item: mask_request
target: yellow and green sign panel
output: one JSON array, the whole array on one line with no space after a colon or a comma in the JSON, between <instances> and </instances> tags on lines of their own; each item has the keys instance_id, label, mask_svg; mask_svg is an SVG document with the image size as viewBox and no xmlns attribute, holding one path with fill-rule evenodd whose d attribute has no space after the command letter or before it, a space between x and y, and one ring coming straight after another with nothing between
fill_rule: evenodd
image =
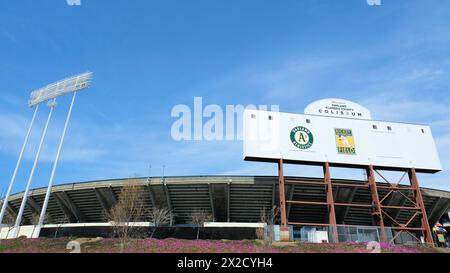
<instances>
[{"instance_id":1,"label":"yellow and green sign panel","mask_svg":"<svg viewBox=\"0 0 450 273\"><path fill-rule=\"evenodd\" d=\"M356 153L354 138L352 132L352 130L348 129L335 129L335 134L337 149L339 154L346 154L355 155Z\"/></svg>"}]
</instances>

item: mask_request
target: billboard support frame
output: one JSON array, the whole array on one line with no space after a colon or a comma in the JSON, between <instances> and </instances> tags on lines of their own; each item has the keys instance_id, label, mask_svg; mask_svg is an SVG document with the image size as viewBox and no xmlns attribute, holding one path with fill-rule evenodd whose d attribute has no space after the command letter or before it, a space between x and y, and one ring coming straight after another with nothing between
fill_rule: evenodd
<instances>
[{"instance_id":1,"label":"billboard support frame","mask_svg":"<svg viewBox=\"0 0 450 273\"><path fill-rule=\"evenodd\" d=\"M286 210L285 186L284 173L284 166L283 159L279 159L278 164L278 172L279 192L280 214L281 225L280 228L280 236L282 241L289 241L289 233L287 217Z\"/></svg>"},{"instance_id":2,"label":"billboard support frame","mask_svg":"<svg viewBox=\"0 0 450 273\"><path fill-rule=\"evenodd\" d=\"M330 165L328 162L324 162L323 166L324 179L324 183L289 179L286 180L284 176L283 159L278 159L278 171L281 230L281 241L289 241L289 236L284 236L283 231L288 232L288 225L299 226L305 226L328 227L332 230L332 239L335 243L339 242L338 227L346 225L341 224L337 224L335 210L336 206L371 208L374 221L380 228L380 242L392 243L403 233L407 233L420 242L422 241L412 232L417 232L422 234L426 245L433 247L434 243L423 199L415 169L411 168L404 170L408 175L410 187L399 187L399 184L406 175L403 175L398 183L391 183L378 172L379 169L372 165L367 166L365 169L368 175L366 183L349 184L345 184L345 187L354 188L367 188L371 193L371 204L347 203L336 203L334 200L332 187L342 185L342 183L333 183L331 178ZM299 204L323 206L327 206L328 212L328 223L289 222L286 212L286 204ZM325 190L326 202L318 202L295 200L286 200L285 191L285 184L308 184L323 185ZM392 192L399 192L403 190L411 191L414 196L412 201L415 206L404 206L384 205L383 202ZM400 223L386 212L386 209L409 210L417 211L409 219L406 223ZM393 238L388 241L385 228L384 216L392 221L392 225L388 227L394 231ZM388 185L387 186L376 182L375 173L378 173L385 181ZM411 227L410 225L417 216L420 216L420 227ZM379 189L390 190L380 199ZM403 196L407 196L402 193Z\"/></svg>"},{"instance_id":3,"label":"billboard support frame","mask_svg":"<svg viewBox=\"0 0 450 273\"><path fill-rule=\"evenodd\" d=\"M371 164L367 169L366 171L367 171L368 182L371 194L372 201L374 206L373 205L373 210L372 214L375 222L379 227L380 225L381 233L381 241L383 242L387 242L387 239L385 229L383 214L381 206L381 202L379 197L377 183L376 184L375 172L374 168Z\"/></svg>"},{"instance_id":4,"label":"billboard support frame","mask_svg":"<svg viewBox=\"0 0 450 273\"><path fill-rule=\"evenodd\" d=\"M414 190L415 195L416 203L420 208L421 225L422 225L423 232L424 238L426 243L432 246L434 245L434 242L426 211L423 199L415 169L411 168L408 172L408 176L410 181L411 186Z\"/></svg>"},{"instance_id":5,"label":"billboard support frame","mask_svg":"<svg viewBox=\"0 0 450 273\"><path fill-rule=\"evenodd\" d=\"M338 243L339 241L337 229L337 225L334 199L332 185L329 162L325 162L323 168L324 180L326 191L327 202L328 216L330 226L332 229L333 242Z\"/></svg>"}]
</instances>

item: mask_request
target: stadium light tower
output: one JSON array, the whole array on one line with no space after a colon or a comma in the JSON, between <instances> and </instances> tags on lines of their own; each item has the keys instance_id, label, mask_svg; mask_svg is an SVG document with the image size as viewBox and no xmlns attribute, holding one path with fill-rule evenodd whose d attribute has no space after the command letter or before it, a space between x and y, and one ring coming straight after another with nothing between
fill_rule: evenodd
<instances>
[{"instance_id":1,"label":"stadium light tower","mask_svg":"<svg viewBox=\"0 0 450 273\"><path fill-rule=\"evenodd\" d=\"M50 110L40 143L28 181L26 189L23 196L20 209L16 219L15 228L13 233L14 237L18 236L23 214L27 201L30 186L39 160L41 149L44 143L45 138L54 108L56 105L56 98L73 92L73 96L70 108L64 128L63 134L61 138L48 187L47 193L41 215L45 215L45 211L47 206L51 188L59 159L68 124L77 92L89 87L94 73L86 72L54 83L33 91L28 102L28 106L36 108L30 125L18 160L6 195L3 201L2 208L0 215L0 222L1 224L6 211L10 194L16 178L17 173L21 163L28 141L40 104L48 102ZM39 223L43 222L41 218Z\"/></svg>"},{"instance_id":2,"label":"stadium light tower","mask_svg":"<svg viewBox=\"0 0 450 273\"><path fill-rule=\"evenodd\" d=\"M66 119L62 135L59 144L56 156L52 170L48 185L47 190L36 231L36 235L32 233L32 237L39 237L41 229L44 223L49 200L51 194L51 190L59 161L61 152L65 137L67 129L71 116L76 97L77 91L88 88L92 79L93 73L89 72L67 79L66 82L70 85L67 85L65 90L59 91L63 94L73 92L73 94L69 110Z\"/></svg>"}]
</instances>

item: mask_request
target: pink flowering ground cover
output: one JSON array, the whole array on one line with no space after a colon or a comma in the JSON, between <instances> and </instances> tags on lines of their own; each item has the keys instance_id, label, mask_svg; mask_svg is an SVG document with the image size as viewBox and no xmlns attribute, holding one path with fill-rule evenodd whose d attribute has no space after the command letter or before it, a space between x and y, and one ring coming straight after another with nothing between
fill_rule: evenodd
<instances>
[{"instance_id":1,"label":"pink flowering ground cover","mask_svg":"<svg viewBox=\"0 0 450 273\"><path fill-rule=\"evenodd\" d=\"M303 243L276 243L272 245L266 245L260 241L218 241L198 240L200 241L171 239L162 240L152 239L132 240L123 248L120 247L120 242L116 239L104 239L94 243L86 243L81 245L81 253L115 253L119 252L134 253L368 253L372 251L366 248L366 244L356 243L323 244ZM49 238L31 239L20 238L15 240L6 240L0 241L0 253L68 253L71 251L66 248L68 242L74 239L62 238L53 239ZM381 252L394 253L425 253L434 252L433 249L422 247L413 247L385 244L381 244Z\"/></svg>"}]
</instances>

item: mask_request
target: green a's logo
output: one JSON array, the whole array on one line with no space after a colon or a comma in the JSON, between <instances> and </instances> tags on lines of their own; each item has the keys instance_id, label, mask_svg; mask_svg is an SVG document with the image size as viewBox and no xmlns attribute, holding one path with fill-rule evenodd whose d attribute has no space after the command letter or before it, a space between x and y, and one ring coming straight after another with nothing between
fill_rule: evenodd
<instances>
[{"instance_id":1,"label":"green a's logo","mask_svg":"<svg viewBox=\"0 0 450 273\"><path fill-rule=\"evenodd\" d=\"M312 134L311 131L306 128L301 126L297 126L292 129L290 134L290 138L293 145L300 149L308 149L313 145L314 139Z\"/></svg>"}]
</instances>

